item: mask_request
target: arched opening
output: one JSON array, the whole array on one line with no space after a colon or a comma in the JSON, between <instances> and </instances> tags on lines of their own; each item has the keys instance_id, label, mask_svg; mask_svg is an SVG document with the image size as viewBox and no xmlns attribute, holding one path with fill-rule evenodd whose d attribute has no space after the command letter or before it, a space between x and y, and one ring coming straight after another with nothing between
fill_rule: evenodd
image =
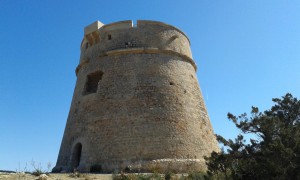
<instances>
[{"instance_id":1,"label":"arched opening","mask_svg":"<svg viewBox=\"0 0 300 180\"><path fill-rule=\"evenodd\" d=\"M71 161L71 167L73 168L77 168L79 166L81 157L82 149L82 145L81 143L77 143L73 149Z\"/></svg>"}]
</instances>

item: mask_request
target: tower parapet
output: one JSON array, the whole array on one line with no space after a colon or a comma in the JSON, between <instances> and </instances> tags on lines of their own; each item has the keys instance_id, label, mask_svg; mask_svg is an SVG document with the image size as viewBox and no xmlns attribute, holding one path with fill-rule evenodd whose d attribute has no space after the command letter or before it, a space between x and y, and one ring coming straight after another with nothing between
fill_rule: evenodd
<instances>
[{"instance_id":1,"label":"tower parapet","mask_svg":"<svg viewBox=\"0 0 300 180\"><path fill-rule=\"evenodd\" d=\"M110 24L104 25L98 21L95 22L85 28L85 34L81 44L81 50L80 63L77 69L78 72L84 63L85 65L87 61L96 57L107 56L112 54L139 53L172 53L176 55L185 57L194 67L196 70L196 65L192 58L190 47L190 42L187 36L182 31L175 27L161 22L154 21L138 20L136 27L131 20L126 21L122 21Z\"/></svg>"},{"instance_id":2,"label":"tower parapet","mask_svg":"<svg viewBox=\"0 0 300 180\"><path fill-rule=\"evenodd\" d=\"M203 156L208 156L214 150L219 150L208 116L196 75L196 65L192 58L189 39L183 32L175 27L160 22L139 20L135 26L131 21L125 21L104 25L98 21L84 28L84 37L81 44L81 52L79 65L76 69L77 80L70 110L59 154L56 166L52 171L71 171L75 168L82 171L89 171L95 167L101 167L102 171L107 172L124 169L129 167L146 171L155 168L165 169L169 168L184 172L191 165L199 170L203 170L206 168Z\"/></svg>"}]
</instances>

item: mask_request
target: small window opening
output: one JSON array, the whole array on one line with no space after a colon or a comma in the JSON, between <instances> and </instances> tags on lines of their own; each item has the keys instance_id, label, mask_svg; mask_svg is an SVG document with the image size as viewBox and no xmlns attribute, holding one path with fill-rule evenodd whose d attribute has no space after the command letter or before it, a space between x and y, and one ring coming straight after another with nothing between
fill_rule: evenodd
<instances>
[{"instance_id":1,"label":"small window opening","mask_svg":"<svg viewBox=\"0 0 300 180\"><path fill-rule=\"evenodd\" d=\"M90 46L89 45L87 42L85 45L85 49L86 49Z\"/></svg>"},{"instance_id":2,"label":"small window opening","mask_svg":"<svg viewBox=\"0 0 300 180\"><path fill-rule=\"evenodd\" d=\"M86 81L84 95L90 94L92 93L96 93L98 88L98 84L99 82L102 78L103 72L99 71L95 71L97 72L92 73L87 76L87 80Z\"/></svg>"},{"instance_id":3,"label":"small window opening","mask_svg":"<svg viewBox=\"0 0 300 180\"><path fill-rule=\"evenodd\" d=\"M111 34L108 34L108 40L111 40L112 39Z\"/></svg>"},{"instance_id":4,"label":"small window opening","mask_svg":"<svg viewBox=\"0 0 300 180\"><path fill-rule=\"evenodd\" d=\"M71 160L71 164L72 168L77 168L79 166L81 158L82 149L82 145L81 143L77 143L74 148L72 153Z\"/></svg>"},{"instance_id":5,"label":"small window opening","mask_svg":"<svg viewBox=\"0 0 300 180\"><path fill-rule=\"evenodd\" d=\"M127 49L130 45L130 42L125 42L125 46Z\"/></svg>"},{"instance_id":6,"label":"small window opening","mask_svg":"<svg viewBox=\"0 0 300 180\"><path fill-rule=\"evenodd\" d=\"M178 38L178 35L173 35L170 39L170 41L173 41Z\"/></svg>"},{"instance_id":7,"label":"small window opening","mask_svg":"<svg viewBox=\"0 0 300 180\"><path fill-rule=\"evenodd\" d=\"M174 82L170 82L170 85L174 85Z\"/></svg>"}]
</instances>

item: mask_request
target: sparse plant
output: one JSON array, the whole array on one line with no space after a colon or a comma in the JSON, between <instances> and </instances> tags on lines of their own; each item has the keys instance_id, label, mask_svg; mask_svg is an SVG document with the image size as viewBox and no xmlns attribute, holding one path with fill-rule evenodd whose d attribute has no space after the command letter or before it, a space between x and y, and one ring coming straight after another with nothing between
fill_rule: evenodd
<instances>
[{"instance_id":1,"label":"sparse plant","mask_svg":"<svg viewBox=\"0 0 300 180\"><path fill-rule=\"evenodd\" d=\"M150 164L148 168L150 169L150 172L155 173L162 173L163 171L161 165L157 162L153 163L155 164Z\"/></svg>"},{"instance_id":2,"label":"sparse plant","mask_svg":"<svg viewBox=\"0 0 300 180\"><path fill-rule=\"evenodd\" d=\"M22 171L20 167L20 161L18 164L18 169L16 169L16 173L18 174L19 178L22 177L24 177L26 172L28 171L27 168L27 163L26 161L25 166Z\"/></svg>"},{"instance_id":3,"label":"sparse plant","mask_svg":"<svg viewBox=\"0 0 300 180\"><path fill-rule=\"evenodd\" d=\"M75 169L74 169L73 173L70 174L69 177L74 178L84 178L86 180L90 180L90 176L89 178L88 174L85 174L81 173Z\"/></svg>"},{"instance_id":4,"label":"sparse plant","mask_svg":"<svg viewBox=\"0 0 300 180\"><path fill-rule=\"evenodd\" d=\"M166 168L164 173L167 174L177 174L178 172L177 168L174 168L177 166L174 166L172 161L169 161L167 165L167 168Z\"/></svg>"},{"instance_id":5,"label":"sparse plant","mask_svg":"<svg viewBox=\"0 0 300 180\"><path fill-rule=\"evenodd\" d=\"M34 160L33 162L32 160L31 164L34 169L31 174L37 176L38 176L44 173L42 170L42 167L40 162L37 166Z\"/></svg>"},{"instance_id":6,"label":"sparse plant","mask_svg":"<svg viewBox=\"0 0 300 180\"><path fill-rule=\"evenodd\" d=\"M149 174L142 174L140 173L136 174L132 173L130 174L126 174L122 172L120 173L122 174L114 174L113 176L113 180L163 180L163 179L161 175L157 173Z\"/></svg>"},{"instance_id":7,"label":"sparse plant","mask_svg":"<svg viewBox=\"0 0 300 180\"><path fill-rule=\"evenodd\" d=\"M163 179L161 175L158 173L153 173L150 175L150 179L152 180L156 179L154 180L162 180Z\"/></svg>"},{"instance_id":8,"label":"sparse plant","mask_svg":"<svg viewBox=\"0 0 300 180\"><path fill-rule=\"evenodd\" d=\"M188 179L195 180L206 180L207 179L205 175L205 173L197 172L191 172L190 174L189 172Z\"/></svg>"},{"instance_id":9,"label":"sparse plant","mask_svg":"<svg viewBox=\"0 0 300 180\"><path fill-rule=\"evenodd\" d=\"M120 173L122 174L118 174L114 173L112 177L113 180L130 180L130 178L122 172Z\"/></svg>"},{"instance_id":10,"label":"sparse plant","mask_svg":"<svg viewBox=\"0 0 300 180\"><path fill-rule=\"evenodd\" d=\"M172 176L176 175L170 171L167 171L164 176L165 178L165 180L171 180L172 178Z\"/></svg>"},{"instance_id":11,"label":"sparse plant","mask_svg":"<svg viewBox=\"0 0 300 180\"><path fill-rule=\"evenodd\" d=\"M49 173L51 169L52 165L51 161L50 163L49 161L47 164L47 173Z\"/></svg>"},{"instance_id":12,"label":"sparse plant","mask_svg":"<svg viewBox=\"0 0 300 180\"><path fill-rule=\"evenodd\" d=\"M49 162L47 164L47 170L43 170L41 163L36 164L36 162L32 160L31 163L32 166L34 170L30 173L35 176L40 176L42 174L46 174L48 175L50 171L52 164L53 163Z\"/></svg>"},{"instance_id":13,"label":"sparse plant","mask_svg":"<svg viewBox=\"0 0 300 180\"><path fill-rule=\"evenodd\" d=\"M80 172L79 172L75 169L74 168L73 173L70 174L69 177L74 177L72 178L80 177Z\"/></svg>"}]
</instances>

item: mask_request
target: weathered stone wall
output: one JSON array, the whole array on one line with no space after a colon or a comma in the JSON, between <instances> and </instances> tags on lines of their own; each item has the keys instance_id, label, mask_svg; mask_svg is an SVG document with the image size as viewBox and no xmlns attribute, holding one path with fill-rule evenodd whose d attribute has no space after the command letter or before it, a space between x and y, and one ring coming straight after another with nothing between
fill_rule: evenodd
<instances>
[{"instance_id":1,"label":"weathered stone wall","mask_svg":"<svg viewBox=\"0 0 300 180\"><path fill-rule=\"evenodd\" d=\"M147 171L153 163L161 163L161 167L170 162L175 164L173 168L184 171L183 164L191 159L195 160L200 168L205 169L203 155L209 155L212 150L218 151L217 145L202 97L195 71L196 66L192 59L188 37L178 29L160 22L146 21L138 21L137 26L133 26L131 20L105 25L96 30L86 34L81 46L81 52L80 63L76 69L77 80L69 115L66 126L57 163L55 170L70 170L79 164L79 169L88 171L92 165L101 165L103 171L111 171L123 169L131 165L142 164L142 169ZM86 93L90 75L96 72L101 76L95 93ZM82 147L78 158L77 147L79 143ZM76 157L80 162L76 163Z\"/></svg>"}]
</instances>

